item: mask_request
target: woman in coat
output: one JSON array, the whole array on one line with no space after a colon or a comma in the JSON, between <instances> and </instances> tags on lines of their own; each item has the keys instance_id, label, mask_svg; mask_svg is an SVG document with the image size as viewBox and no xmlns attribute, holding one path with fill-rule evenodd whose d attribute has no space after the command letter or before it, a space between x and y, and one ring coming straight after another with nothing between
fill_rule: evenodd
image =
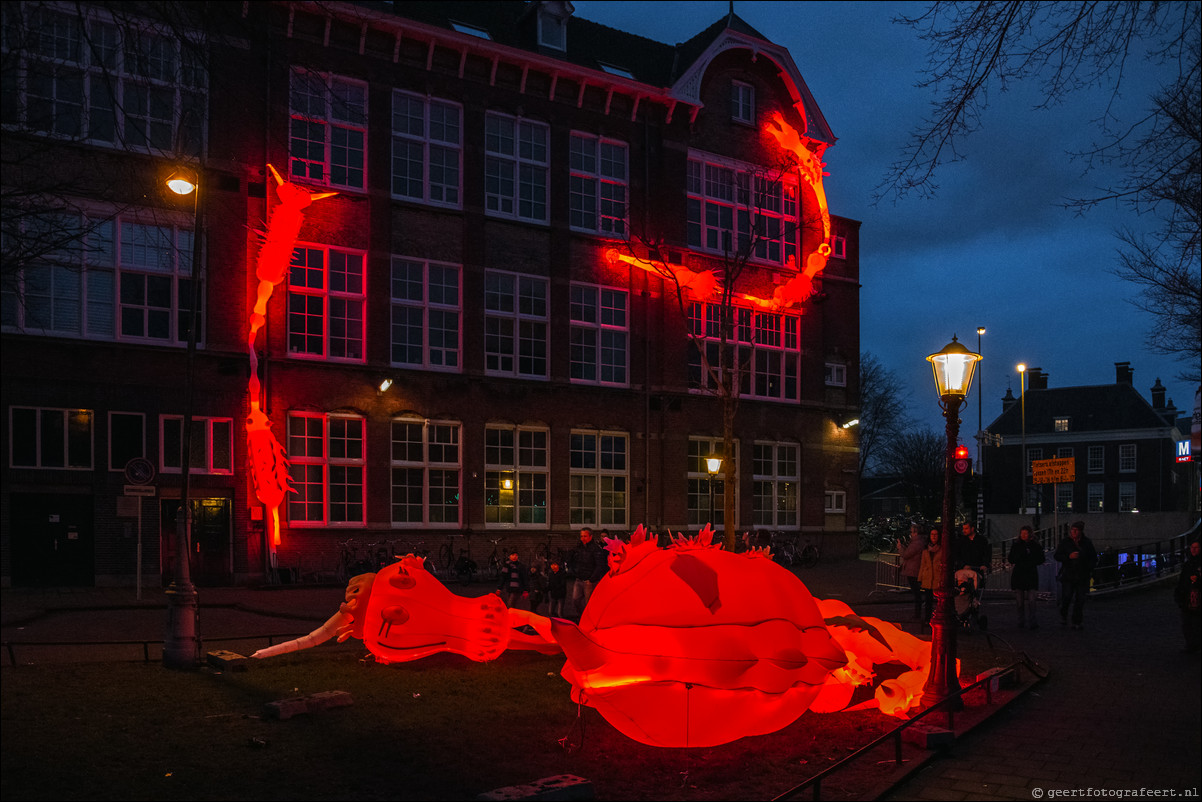
<instances>
[{"instance_id":1,"label":"woman in coat","mask_svg":"<svg viewBox=\"0 0 1202 802\"><path fill-rule=\"evenodd\" d=\"M1012 565L1011 580L1011 588L1015 593L1017 604L1019 628L1028 627L1033 630L1038 628L1036 617L1036 600L1038 585L1038 575L1037 568L1045 562L1045 554L1041 545L1031 537L1032 533L1031 526L1022 526L1019 532L1019 538L1014 541L1008 556L1008 562Z\"/></svg>"},{"instance_id":2,"label":"woman in coat","mask_svg":"<svg viewBox=\"0 0 1202 802\"><path fill-rule=\"evenodd\" d=\"M924 597L924 612L923 619L926 625L929 625L934 606L934 590L941 584L946 563L942 556L941 541L941 533L939 529L932 527L921 553L921 559L919 573L919 581Z\"/></svg>"},{"instance_id":3,"label":"woman in coat","mask_svg":"<svg viewBox=\"0 0 1202 802\"><path fill-rule=\"evenodd\" d=\"M910 526L909 540L898 540L899 564L901 578L909 585L912 593L914 605L914 620L921 621L923 595L919 578L919 573L921 568L922 554L926 545L921 533L919 524L915 523Z\"/></svg>"}]
</instances>

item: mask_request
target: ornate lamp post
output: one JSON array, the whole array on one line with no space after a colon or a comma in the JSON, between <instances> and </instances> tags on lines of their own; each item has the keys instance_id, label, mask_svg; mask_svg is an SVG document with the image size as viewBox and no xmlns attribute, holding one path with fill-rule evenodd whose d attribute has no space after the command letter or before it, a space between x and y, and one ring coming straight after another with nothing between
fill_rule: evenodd
<instances>
[{"instance_id":1,"label":"ornate lamp post","mask_svg":"<svg viewBox=\"0 0 1202 802\"><path fill-rule=\"evenodd\" d=\"M929 708L949 698L960 690L956 667L956 620L953 604L953 587L952 538L954 534L954 488L953 461L959 430L959 411L969 391L977 361L981 359L980 355L969 351L954 338L940 351L927 357L932 366L940 402L946 421L946 445L944 479L943 522L940 551L943 562L942 575L935 590L936 607L932 622L932 636L930 669L922 700L923 707Z\"/></svg>"},{"instance_id":2,"label":"ornate lamp post","mask_svg":"<svg viewBox=\"0 0 1202 802\"><path fill-rule=\"evenodd\" d=\"M1020 374L1020 407L1021 419L1020 474L1020 502L1019 513L1024 516L1027 512L1026 480L1027 464L1025 437L1025 375L1027 367L1024 363L1017 364L1017 369Z\"/></svg>"},{"instance_id":3,"label":"ornate lamp post","mask_svg":"<svg viewBox=\"0 0 1202 802\"><path fill-rule=\"evenodd\" d=\"M200 291L201 207L199 201L198 175L190 169L181 169L173 173L165 183L177 195L193 195L194 213L191 276L192 291L189 312L189 334L186 354L184 398L185 412L182 424L181 489L180 506L176 519L176 564L171 584L166 591L168 614L167 628L162 655L163 665L168 668L187 669L196 667L200 661L200 638L197 631L197 593L190 576L190 551L192 523L189 489L193 395L194 361L198 332L197 310Z\"/></svg>"},{"instance_id":4,"label":"ornate lamp post","mask_svg":"<svg viewBox=\"0 0 1202 802\"><path fill-rule=\"evenodd\" d=\"M708 474L709 508L709 522L712 528L715 512L715 502L714 483L722 465L722 458L720 454L712 453L705 460Z\"/></svg>"}]
</instances>

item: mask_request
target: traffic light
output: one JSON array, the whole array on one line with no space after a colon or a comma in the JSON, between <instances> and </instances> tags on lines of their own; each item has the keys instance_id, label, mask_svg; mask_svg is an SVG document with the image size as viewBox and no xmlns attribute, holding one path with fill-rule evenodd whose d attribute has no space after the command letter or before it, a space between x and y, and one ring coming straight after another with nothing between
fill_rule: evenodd
<instances>
[{"instance_id":1,"label":"traffic light","mask_svg":"<svg viewBox=\"0 0 1202 802\"><path fill-rule=\"evenodd\" d=\"M961 474L968 474L971 470L971 461L969 457L969 452L966 446L959 445L955 448L954 455L953 467L956 473Z\"/></svg>"},{"instance_id":2,"label":"traffic light","mask_svg":"<svg viewBox=\"0 0 1202 802\"><path fill-rule=\"evenodd\" d=\"M969 459L969 452L968 448L964 445L958 445L955 450L955 459Z\"/></svg>"}]
</instances>

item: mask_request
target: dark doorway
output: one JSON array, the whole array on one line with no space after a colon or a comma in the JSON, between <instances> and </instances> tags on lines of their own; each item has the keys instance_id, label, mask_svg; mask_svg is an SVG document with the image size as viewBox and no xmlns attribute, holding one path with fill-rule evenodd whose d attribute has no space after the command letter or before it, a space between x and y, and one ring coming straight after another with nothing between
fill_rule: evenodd
<instances>
[{"instance_id":1,"label":"dark doorway","mask_svg":"<svg viewBox=\"0 0 1202 802\"><path fill-rule=\"evenodd\" d=\"M11 497L11 518L12 582L15 587L66 587L93 586L95 582L95 550L93 524L93 497L89 495L14 493Z\"/></svg>"},{"instance_id":2,"label":"dark doorway","mask_svg":"<svg viewBox=\"0 0 1202 802\"><path fill-rule=\"evenodd\" d=\"M192 543L190 569L192 582L196 585L214 587L232 584L232 568L230 564L231 530L231 500L226 498L190 499L193 516ZM164 529L162 533L163 573L164 584L170 584L174 578L176 563L176 518L179 506L179 500L163 500L161 510Z\"/></svg>"}]
</instances>

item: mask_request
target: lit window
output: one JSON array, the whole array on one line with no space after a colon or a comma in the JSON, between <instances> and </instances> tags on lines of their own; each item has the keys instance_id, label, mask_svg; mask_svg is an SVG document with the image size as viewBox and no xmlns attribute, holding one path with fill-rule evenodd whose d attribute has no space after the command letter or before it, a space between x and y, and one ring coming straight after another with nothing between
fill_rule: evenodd
<instances>
[{"instance_id":1,"label":"lit window","mask_svg":"<svg viewBox=\"0 0 1202 802\"><path fill-rule=\"evenodd\" d=\"M416 418L399 418L392 421L391 434L391 519L393 524L407 526L458 527L460 519L460 484L461 474L460 423L445 421L428 421Z\"/></svg>"},{"instance_id":2,"label":"lit window","mask_svg":"<svg viewBox=\"0 0 1202 802\"><path fill-rule=\"evenodd\" d=\"M490 270L485 273L485 370L491 374L543 379L547 378L548 280L541 277Z\"/></svg>"},{"instance_id":3,"label":"lit window","mask_svg":"<svg viewBox=\"0 0 1202 802\"><path fill-rule=\"evenodd\" d=\"M593 525L625 527L627 522L628 482L627 463L628 435L617 432L574 432L570 436L570 522L574 525Z\"/></svg>"},{"instance_id":4,"label":"lit window","mask_svg":"<svg viewBox=\"0 0 1202 802\"><path fill-rule=\"evenodd\" d=\"M846 387L846 364L837 362L827 362L824 367L824 382L827 386Z\"/></svg>"},{"instance_id":5,"label":"lit window","mask_svg":"<svg viewBox=\"0 0 1202 802\"><path fill-rule=\"evenodd\" d=\"M488 112L485 123L485 209L489 215L526 221L546 223L548 219L549 127L544 124Z\"/></svg>"},{"instance_id":6,"label":"lit window","mask_svg":"<svg viewBox=\"0 0 1202 802\"><path fill-rule=\"evenodd\" d=\"M846 512L846 491L824 491L824 512L827 514L842 514Z\"/></svg>"},{"instance_id":7,"label":"lit window","mask_svg":"<svg viewBox=\"0 0 1202 802\"><path fill-rule=\"evenodd\" d=\"M393 257L391 281L391 364L433 370L458 371L461 367L460 348L462 315L460 289L460 270L457 266Z\"/></svg>"},{"instance_id":8,"label":"lit window","mask_svg":"<svg viewBox=\"0 0 1202 802\"><path fill-rule=\"evenodd\" d=\"M796 444L774 443L755 443L753 454L753 519L755 526L773 529L796 529L799 524L799 448Z\"/></svg>"},{"instance_id":9,"label":"lit window","mask_svg":"<svg viewBox=\"0 0 1202 802\"><path fill-rule=\"evenodd\" d=\"M228 418L193 417L189 445L190 454L189 471L194 473L217 474L231 474L233 470L233 420ZM183 441L183 416L162 416L160 420L161 430L161 470L165 473L180 473L182 469Z\"/></svg>"},{"instance_id":10,"label":"lit window","mask_svg":"<svg viewBox=\"0 0 1202 802\"><path fill-rule=\"evenodd\" d=\"M462 154L461 109L459 105L446 101L419 96L397 90L393 94L392 194L396 197L443 206L459 208L461 204L461 174Z\"/></svg>"},{"instance_id":11,"label":"lit window","mask_svg":"<svg viewBox=\"0 0 1202 802\"><path fill-rule=\"evenodd\" d=\"M569 197L570 225L575 229L620 237L626 237L627 191L627 149L624 144L573 132L570 143L570 182Z\"/></svg>"},{"instance_id":12,"label":"lit window","mask_svg":"<svg viewBox=\"0 0 1202 802\"><path fill-rule=\"evenodd\" d=\"M627 373L629 325L627 312L628 294L621 290L573 283L570 294L571 337L570 348L570 364L571 378L573 382L624 385L628 381Z\"/></svg>"},{"instance_id":13,"label":"lit window","mask_svg":"<svg viewBox=\"0 0 1202 802\"><path fill-rule=\"evenodd\" d=\"M543 527L548 523L549 472L548 463L548 444L549 434L547 430L517 427L487 426L485 434L485 525L496 527L511 527L515 525L531 525Z\"/></svg>"},{"instance_id":14,"label":"lit window","mask_svg":"<svg viewBox=\"0 0 1202 802\"><path fill-rule=\"evenodd\" d=\"M93 465L93 411L84 409L66 409L10 407L10 458L12 467L30 468L91 469Z\"/></svg>"},{"instance_id":15,"label":"lit window","mask_svg":"<svg viewBox=\"0 0 1202 802\"><path fill-rule=\"evenodd\" d=\"M1070 428L1070 419L1066 417L1058 417L1054 419L1054 431L1059 432L1067 432Z\"/></svg>"},{"instance_id":16,"label":"lit window","mask_svg":"<svg viewBox=\"0 0 1202 802\"><path fill-rule=\"evenodd\" d=\"M288 415L287 451L289 460L289 473L295 493L288 495L288 519L294 525L363 525L365 521L365 491L364 418L356 416L307 414Z\"/></svg>"},{"instance_id":17,"label":"lit window","mask_svg":"<svg viewBox=\"0 0 1202 802\"><path fill-rule=\"evenodd\" d=\"M1135 472L1137 468L1136 453L1136 444L1119 444L1119 471L1123 473Z\"/></svg>"},{"instance_id":18,"label":"lit window","mask_svg":"<svg viewBox=\"0 0 1202 802\"><path fill-rule=\"evenodd\" d=\"M743 308L735 308L735 363L750 367L739 371L741 396L767 400L797 401L800 393L799 371L800 363L799 316L780 313L765 313ZM689 307L689 325L696 344L699 337L704 341L705 361L696 345L689 349L688 376L691 389L713 391L716 387L712 371L718 371L720 362L720 304L691 303Z\"/></svg>"},{"instance_id":19,"label":"lit window","mask_svg":"<svg viewBox=\"0 0 1202 802\"><path fill-rule=\"evenodd\" d=\"M784 265L796 261L800 225L797 180L792 173L782 174L754 166L727 161L707 154L692 153L687 164L686 237L690 247L711 253L746 257L771 264Z\"/></svg>"},{"instance_id":20,"label":"lit window","mask_svg":"<svg viewBox=\"0 0 1202 802\"><path fill-rule=\"evenodd\" d=\"M305 182L355 189L365 188L365 153L367 125L367 84L358 81L296 69L293 73L290 95L291 121L290 146L290 175Z\"/></svg>"},{"instance_id":21,"label":"lit window","mask_svg":"<svg viewBox=\"0 0 1202 802\"><path fill-rule=\"evenodd\" d=\"M731 87L731 116L735 121L751 124L755 124L754 93L754 87L748 84L733 80Z\"/></svg>"},{"instance_id":22,"label":"lit window","mask_svg":"<svg viewBox=\"0 0 1202 802\"><path fill-rule=\"evenodd\" d=\"M365 278L363 253L319 246L301 245L294 250L289 273L288 314L288 347L291 356L324 358L334 361L363 361Z\"/></svg>"}]
</instances>

